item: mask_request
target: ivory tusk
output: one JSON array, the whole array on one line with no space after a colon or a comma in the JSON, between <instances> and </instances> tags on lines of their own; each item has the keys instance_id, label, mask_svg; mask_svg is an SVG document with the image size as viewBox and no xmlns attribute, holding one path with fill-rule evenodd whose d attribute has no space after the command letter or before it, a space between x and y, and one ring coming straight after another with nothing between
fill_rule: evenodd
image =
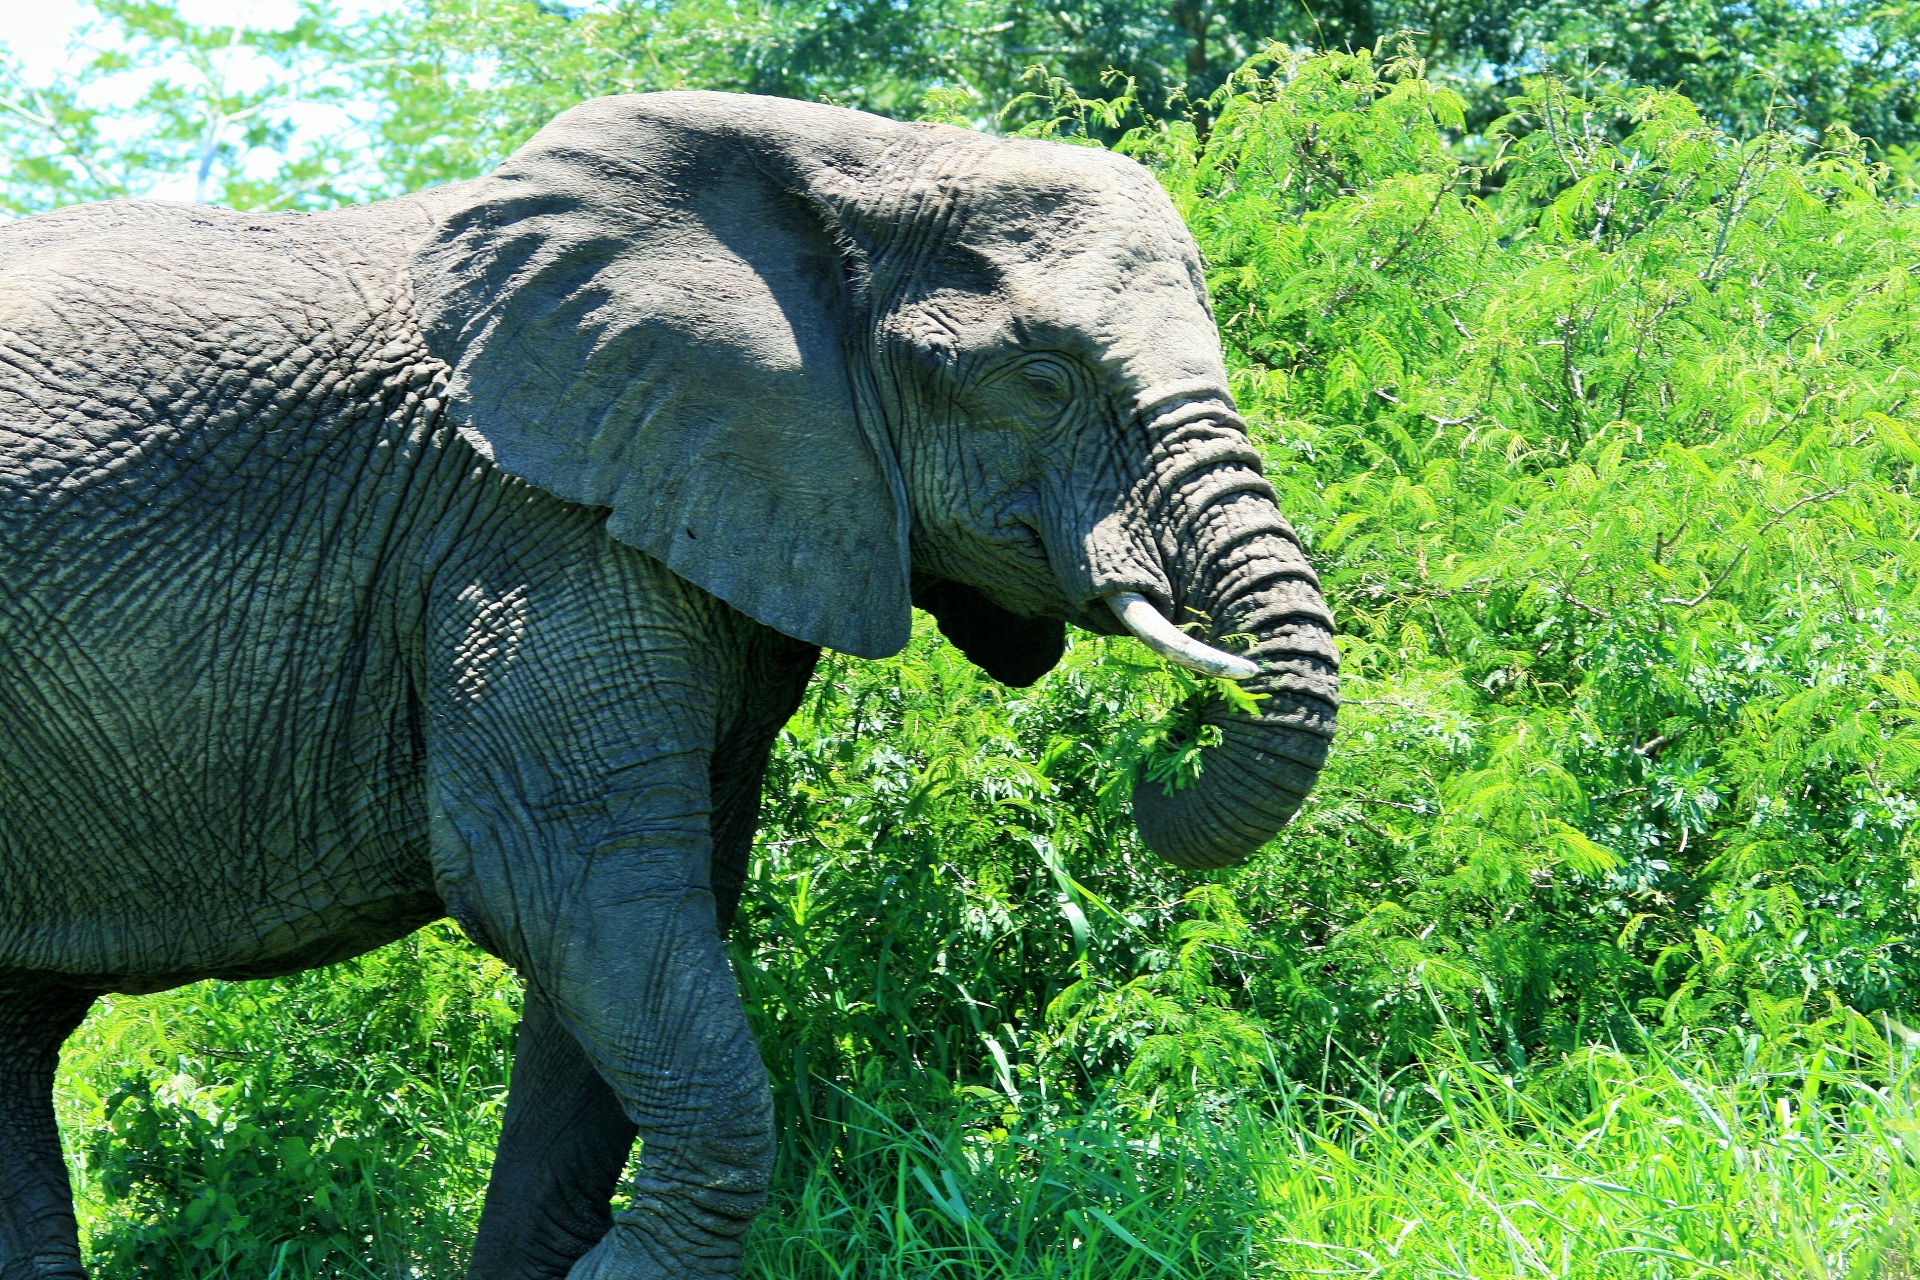
<instances>
[{"instance_id":1,"label":"ivory tusk","mask_svg":"<svg viewBox=\"0 0 1920 1280\"><path fill-rule=\"evenodd\" d=\"M1207 676L1237 681L1248 679L1260 671L1252 661L1211 647L1178 630L1143 595L1121 590L1104 598L1128 631L1153 651L1174 664Z\"/></svg>"}]
</instances>

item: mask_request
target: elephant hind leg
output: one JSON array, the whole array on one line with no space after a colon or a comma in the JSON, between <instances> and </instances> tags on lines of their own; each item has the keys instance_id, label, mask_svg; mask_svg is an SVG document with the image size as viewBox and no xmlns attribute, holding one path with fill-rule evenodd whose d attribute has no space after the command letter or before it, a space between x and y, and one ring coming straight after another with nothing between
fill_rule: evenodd
<instances>
[{"instance_id":1,"label":"elephant hind leg","mask_svg":"<svg viewBox=\"0 0 1920 1280\"><path fill-rule=\"evenodd\" d=\"M536 993L529 989L517 1040L508 1106L468 1280L530 1280L534 1277L565 1278L575 1261L596 1244L612 1225L610 1202L630 1154L638 1130L580 1046Z\"/></svg>"},{"instance_id":2,"label":"elephant hind leg","mask_svg":"<svg viewBox=\"0 0 1920 1280\"><path fill-rule=\"evenodd\" d=\"M51 985L7 985L0 979L0 1280L84 1280L68 1172L62 1155L53 1106L53 1082L61 1043L79 1026L92 1002L93 994Z\"/></svg>"}]
</instances>

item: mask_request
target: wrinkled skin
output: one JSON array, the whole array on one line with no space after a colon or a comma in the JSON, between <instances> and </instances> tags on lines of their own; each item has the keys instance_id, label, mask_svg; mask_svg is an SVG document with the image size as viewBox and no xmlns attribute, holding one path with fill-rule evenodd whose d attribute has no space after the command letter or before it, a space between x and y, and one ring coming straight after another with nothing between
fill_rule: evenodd
<instances>
[{"instance_id":1,"label":"wrinkled skin","mask_svg":"<svg viewBox=\"0 0 1920 1280\"><path fill-rule=\"evenodd\" d=\"M1015 684L1034 681L1059 657L1065 623L1116 632L1103 596L1130 589L1213 636L1250 635L1261 718L1228 717L1197 786L1135 796L1147 843L1185 865L1221 865L1251 853L1298 808L1332 734L1336 665L1326 610L1234 414L1192 244L1149 176L1117 156L758 98L673 94L594 101L565 114L491 177L384 204L317 215L250 215L140 202L76 208L0 228L0 1050L0 1280L83 1276L49 1095L57 1049L97 994L290 972L364 952L445 914L525 976L528 993L508 1115L471 1273L475 1280L732 1276L773 1154L768 1089L721 947L746 869L766 757L824 645L867 657L898 650L915 601L987 672ZM607 1208L636 1136L646 1141L628 1209Z\"/></svg>"}]
</instances>

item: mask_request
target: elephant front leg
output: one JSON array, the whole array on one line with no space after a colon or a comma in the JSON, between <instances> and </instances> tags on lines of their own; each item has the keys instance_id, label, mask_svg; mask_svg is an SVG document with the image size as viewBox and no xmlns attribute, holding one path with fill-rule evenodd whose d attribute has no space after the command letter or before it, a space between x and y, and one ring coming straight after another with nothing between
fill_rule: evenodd
<instances>
[{"instance_id":1,"label":"elephant front leg","mask_svg":"<svg viewBox=\"0 0 1920 1280\"><path fill-rule=\"evenodd\" d=\"M765 1203L774 1153L771 1097L762 1061L752 1040L715 924L713 898L702 891L650 904L648 931L657 941L648 996L629 1011L610 1009L590 1025L628 1041L614 1085L643 1139L629 1206L615 1215L612 1228L569 1274L571 1280L634 1280L737 1275L744 1234Z\"/></svg>"},{"instance_id":2,"label":"elephant front leg","mask_svg":"<svg viewBox=\"0 0 1920 1280\"><path fill-rule=\"evenodd\" d=\"M773 1151L772 1099L717 928L712 865L712 765L726 705L742 696L761 630L643 556L607 542L596 523L580 521L571 545L552 530L534 530L488 555L527 555L528 564L491 566L435 605L428 754L436 884L451 913L485 946L521 971L536 1013L543 1007L579 1048L584 1062L555 1058L539 1069L576 1086L590 1067L642 1142L630 1202L568 1274L576 1280L693 1280L737 1275L743 1236L767 1194ZM569 1198L600 1199L611 1156L572 1103L545 1117L516 1080L511 1104L524 1116L503 1141L484 1247L515 1235L518 1247L537 1250L540 1230L506 1231L514 1201L567 1217ZM596 1204L543 1238L563 1252L600 1228ZM577 1106L600 1107L588 1087Z\"/></svg>"},{"instance_id":3,"label":"elephant front leg","mask_svg":"<svg viewBox=\"0 0 1920 1280\"><path fill-rule=\"evenodd\" d=\"M517 1064L508 1119L474 1265L474 1278L556 1276L566 1254L600 1231L619 1158L616 1124L641 1137L641 1158L628 1205L567 1274L575 1280L681 1280L737 1275L744 1233L765 1201L773 1156L772 1100L718 931L708 869L704 758L685 786L658 783L622 800L520 796L475 786L478 802L442 800L442 891L454 913L484 944L517 965L528 983L534 1062Z\"/></svg>"},{"instance_id":4,"label":"elephant front leg","mask_svg":"<svg viewBox=\"0 0 1920 1280\"><path fill-rule=\"evenodd\" d=\"M536 993L528 993L517 1039L508 1109L467 1280L559 1280L612 1226L610 1203L638 1131L583 1049Z\"/></svg>"}]
</instances>

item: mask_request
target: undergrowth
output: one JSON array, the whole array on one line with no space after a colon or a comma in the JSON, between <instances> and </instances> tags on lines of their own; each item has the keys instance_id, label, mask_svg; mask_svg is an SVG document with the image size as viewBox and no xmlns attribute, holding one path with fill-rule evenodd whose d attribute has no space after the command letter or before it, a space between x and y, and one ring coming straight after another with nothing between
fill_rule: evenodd
<instances>
[{"instance_id":1,"label":"undergrowth","mask_svg":"<svg viewBox=\"0 0 1920 1280\"><path fill-rule=\"evenodd\" d=\"M1521 1078L1483 1059L1456 1033L1427 1046L1420 1063L1334 1091L1275 1072L1208 1107L1150 1106L1118 1084L1064 1108L1009 1081L1001 1094L923 1089L910 1099L867 1076L840 1086L816 1078L809 1128L783 1141L773 1202L750 1236L747 1276L771 1280L1281 1276L1912 1277L1920 1244L1911 1207L1920 1201L1920 1034L1841 1013L1774 1035L1708 1032L1634 1054L1595 1045ZM256 989L218 984L114 1004L78 1039L64 1078L68 1126L87 1132L82 1199L96 1277L459 1279L500 1112L510 979L438 929L355 969ZM366 981L406 982L408 971L437 974L435 1004L376 1036L340 1015L340 992L366 997ZM254 1051L174 1039L167 1025ZM104 1098L84 1082L120 1080Z\"/></svg>"}]
</instances>

